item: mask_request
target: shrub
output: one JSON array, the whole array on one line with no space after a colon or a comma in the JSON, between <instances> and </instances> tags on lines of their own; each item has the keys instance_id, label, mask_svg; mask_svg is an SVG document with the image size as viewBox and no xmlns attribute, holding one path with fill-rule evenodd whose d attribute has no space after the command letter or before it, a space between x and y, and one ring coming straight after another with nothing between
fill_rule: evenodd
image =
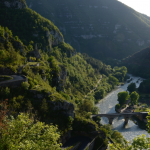
<instances>
[{"instance_id":1,"label":"shrub","mask_svg":"<svg viewBox=\"0 0 150 150\"><path fill-rule=\"evenodd\" d=\"M118 110L120 108L120 104L116 104L115 106L115 110Z\"/></svg>"},{"instance_id":2,"label":"shrub","mask_svg":"<svg viewBox=\"0 0 150 150\"><path fill-rule=\"evenodd\" d=\"M23 114L19 114L15 120L12 116L10 120L9 120L7 129L2 130L1 134L2 136L1 140L0 141L0 149L2 150L11 149L9 150L16 149L28 150L31 149L41 149L46 150L50 148L50 149L54 149L61 150L60 145L62 144L58 144L57 141L58 141L60 137L60 132L59 134L57 126L49 125L45 125L45 123L39 122L39 121L34 124L34 120L30 119L28 113L27 115Z\"/></svg>"},{"instance_id":3,"label":"shrub","mask_svg":"<svg viewBox=\"0 0 150 150\"><path fill-rule=\"evenodd\" d=\"M103 148L101 147L106 147L108 143L108 141L105 137L105 139L100 136L98 136L95 141L94 148L95 150L99 149L99 147Z\"/></svg>"},{"instance_id":4,"label":"shrub","mask_svg":"<svg viewBox=\"0 0 150 150\"><path fill-rule=\"evenodd\" d=\"M28 90L28 89L30 85L28 82L23 82L21 85L23 89Z\"/></svg>"},{"instance_id":5,"label":"shrub","mask_svg":"<svg viewBox=\"0 0 150 150\"><path fill-rule=\"evenodd\" d=\"M121 107L124 108L126 107L126 104L125 104Z\"/></svg>"}]
</instances>

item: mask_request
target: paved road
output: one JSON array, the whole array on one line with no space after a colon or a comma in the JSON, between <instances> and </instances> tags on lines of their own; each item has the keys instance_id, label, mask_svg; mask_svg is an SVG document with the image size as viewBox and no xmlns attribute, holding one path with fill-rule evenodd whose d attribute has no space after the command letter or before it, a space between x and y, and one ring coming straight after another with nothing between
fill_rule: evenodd
<instances>
[{"instance_id":1,"label":"paved road","mask_svg":"<svg viewBox=\"0 0 150 150\"><path fill-rule=\"evenodd\" d=\"M63 148L66 148L71 146L77 143L77 142L81 142L81 144L79 148L77 149L80 150L84 150L88 144L89 143L93 140L89 138L84 136L75 136L77 137L73 137L68 140L63 146Z\"/></svg>"},{"instance_id":2,"label":"paved road","mask_svg":"<svg viewBox=\"0 0 150 150\"><path fill-rule=\"evenodd\" d=\"M17 75L12 75L10 76L14 78L12 80L8 80L0 82L1 83L5 83L14 82L19 80L23 80L25 78L23 76Z\"/></svg>"}]
</instances>

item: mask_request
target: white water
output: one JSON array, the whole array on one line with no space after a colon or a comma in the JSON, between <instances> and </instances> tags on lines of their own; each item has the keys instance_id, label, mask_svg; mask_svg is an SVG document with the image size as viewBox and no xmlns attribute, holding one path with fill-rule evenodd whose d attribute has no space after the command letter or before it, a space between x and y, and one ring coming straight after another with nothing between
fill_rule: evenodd
<instances>
[{"instance_id":1,"label":"white water","mask_svg":"<svg viewBox=\"0 0 150 150\"><path fill-rule=\"evenodd\" d=\"M132 82L136 83L136 87L139 87L140 83L145 79L138 77L136 77L131 75L129 76L133 79L130 83L126 83L122 86L120 86L117 90L113 91L109 94L102 100L101 99L100 103L96 105L99 107L100 111L100 113L104 114L105 113L116 113L115 109L115 105L118 103L117 99L117 95L119 92L126 91L129 84ZM147 132L147 131L140 129L135 123L130 120L126 126L124 126L124 118L122 117L118 117L113 120L112 128L113 130L117 130L122 133L122 134L126 140L132 140L138 135L144 134L148 137L150 137L150 136ZM108 119L104 117L102 117L101 122L103 124L108 124ZM136 81L140 78L139 82L137 84Z\"/></svg>"}]
</instances>

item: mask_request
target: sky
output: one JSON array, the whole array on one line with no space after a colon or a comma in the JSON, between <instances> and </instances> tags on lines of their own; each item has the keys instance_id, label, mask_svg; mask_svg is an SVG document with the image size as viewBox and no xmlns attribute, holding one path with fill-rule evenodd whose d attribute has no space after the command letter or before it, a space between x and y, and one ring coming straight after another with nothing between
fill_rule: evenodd
<instances>
[{"instance_id":1,"label":"sky","mask_svg":"<svg viewBox=\"0 0 150 150\"><path fill-rule=\"evenodd\" d=\"M117 0L127 5L137 11L143 14L145 14L150 17L150 0Z\"/></svg>"}]
</instances>

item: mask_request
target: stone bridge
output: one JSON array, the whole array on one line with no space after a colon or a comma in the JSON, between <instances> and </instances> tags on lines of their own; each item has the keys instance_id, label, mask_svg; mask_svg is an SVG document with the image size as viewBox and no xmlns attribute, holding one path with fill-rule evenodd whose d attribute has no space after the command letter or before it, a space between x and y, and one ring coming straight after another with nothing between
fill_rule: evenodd
<instances>
[{"instance_id":1,"label":"stone bridge","mask_svg":"<svg viewBox=\"0 0 150 150\"><path fill-rule=\"evenodd\" d=\"M144 118L145 119L148 114L148 112L136 112L134 113L116 113L104 114L92 115L92 117L100 116L101 117L107 117L109 121L109 124L112 124L114 118L118 117L123 116L125 120L126 125L127 124L130 117L131 118L133 116L137 116L142 122Z\"/></svg>"}]
</instances>

